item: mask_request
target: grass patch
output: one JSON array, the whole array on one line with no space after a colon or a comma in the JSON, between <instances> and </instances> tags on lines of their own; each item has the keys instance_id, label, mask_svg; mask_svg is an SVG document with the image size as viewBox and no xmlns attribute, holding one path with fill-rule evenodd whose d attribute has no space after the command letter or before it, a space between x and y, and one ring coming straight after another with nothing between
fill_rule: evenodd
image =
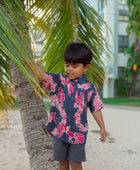
<instances>
[{"instance_id":1,"label":"grass patch","mask_svg":"<svg viewBox=\"0 0 140 170\"><path fill-rule=\"evenodd\" d=\"M102 100L104 104L115 105L132 106L135 106L140 107L140 99L126 98L103 98ZM17 101L15 101L14 104L11 104L11 109L19 109L19 106ZM51 104L51 102L49 101L44 101L45 106L47 110L50 110Z\"/></svg>"},{"instance_id":2,"label":"grass patch","mask_svg":"<svg viewBox=\"0 0 140 170\"><path fill-rule=\"evenodd\" d=\"M17 101L18 100L13 100L13 103L11 103L11 101L8 102L11 109L19 109L19 105Z\"/></svg>"},{"instance_id":3,"label":"grass patch","mask_svg":"<svg viewBox=\"0 0 140 170\"><path fill-rule=\"evenodd\" d=\"M140 107L140 99L128 98L103 98L102 100L104 104L115 105L121 105L132 106L136 106Z\"/></svg>"},{"instance_id":4,"label":"grass patch","mask_svg":"<svg viewBox=\"0 0 140 170\"><path fill-rule=\"evenodd\" d=\"M48 101L44 101L45 107L47 110L50 110L51 104L52 103Z\"/></svg>"}]
</instances>

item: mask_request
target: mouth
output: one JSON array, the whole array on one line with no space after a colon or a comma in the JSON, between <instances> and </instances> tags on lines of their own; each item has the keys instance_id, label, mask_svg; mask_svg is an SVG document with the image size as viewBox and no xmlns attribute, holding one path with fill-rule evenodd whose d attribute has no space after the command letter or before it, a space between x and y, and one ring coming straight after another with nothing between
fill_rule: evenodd
<instances>
[{"instance_id":1,"label":"mouth","mask_svg":"<svg viewBox=\"0 0 140 170\"><path fill-rule=\"evenodd\" d=\"M68 78L69 77L73 77L74 75L71 73L67 73Z\"/></svg>"}]
</instances>

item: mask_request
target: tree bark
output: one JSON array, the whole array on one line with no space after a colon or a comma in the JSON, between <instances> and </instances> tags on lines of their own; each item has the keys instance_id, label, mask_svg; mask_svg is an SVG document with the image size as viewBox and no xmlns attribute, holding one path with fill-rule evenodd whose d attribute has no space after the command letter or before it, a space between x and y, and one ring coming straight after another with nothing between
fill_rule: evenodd
<instances>
[{"instance_id":1,"label":"tree bark","mask_svg":"<svg viewBox=\"0 0 140 170\"><path fill-rule=\"evenodd\" d=\"M24 137L27 151L29 155L30 164L31 170L48 170L52 169L56 170L57 166L55 162L53 162L52 155L53 151L52 142L51 138L46 135L43 129L43 125L46 123L47 119L47 114L46 109L43 102L40 98L40 97L36 95L32 87L31 86L18 69L11 61L10 63L11 73L13 80L14 88L15 86L16 97L18 101L20 108L20 112L23 130Z\"/></svg>"},{"instance_id":2,"label":"tree bark","mask_svg":"<svg viewBox=\"0 0 140 170\"><path fill-rule=\"evenodd\" d=\"M46 109L44 105L44 103L40 98L40 97L36 95L32 87L19 70L11 60L10 60L9 64L10 64L11 73L16 95L20 108L20 112L23 130L23 133L25 141L26 148L29 155L30 166L31 170L56 170L57 166L55 162L53 161L52 157L53 153L52 140L49 136L47 136L43 128L46 123L47 119L48 118ZM21 19L23 22L26 29L28 30L27 24L25 20L21 17ZM5 10L9 13L4 4L2 0L0 0L0 4L4 6ZM21 1L23 5L24 0L21 0ZM29 50L28 48L27 46L27 50Z\"/></svg>"}]
</instances>

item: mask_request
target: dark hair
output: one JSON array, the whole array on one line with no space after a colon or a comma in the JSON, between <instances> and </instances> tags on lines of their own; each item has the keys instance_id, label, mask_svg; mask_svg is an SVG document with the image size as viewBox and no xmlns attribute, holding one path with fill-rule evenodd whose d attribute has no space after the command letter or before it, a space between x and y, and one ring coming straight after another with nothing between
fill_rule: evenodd
<instances>
[{"instance_id":1,"label":"dark hair","mask_svg":"<svg viewBox=\"0 0 140 170\"><path fill-rule=\"evenodd\" d=\"M77 63L82 63L84 66L90 63L92 59L92 52L91 50L86 44L82 43L77 43L73 42L69 44L68 44L65 50L63 57L65 62L70 63L68 62Z\"/></svg>"}]
</instances>

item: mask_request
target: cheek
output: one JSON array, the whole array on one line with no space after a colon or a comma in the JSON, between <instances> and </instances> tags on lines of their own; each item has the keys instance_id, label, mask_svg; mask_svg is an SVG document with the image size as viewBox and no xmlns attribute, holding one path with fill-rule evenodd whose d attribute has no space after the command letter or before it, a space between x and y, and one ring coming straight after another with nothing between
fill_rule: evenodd
<instances>
[{"instance_id":1,"label":"cheek","mask_svg":"<svg viewBox=\"0 0 140 170\"><path fill-rule=\"evenodd\" d=\"M75 70L77 73L83 72L81 71L83 70L79 68Z\"/></svg>"}]
</instances>

